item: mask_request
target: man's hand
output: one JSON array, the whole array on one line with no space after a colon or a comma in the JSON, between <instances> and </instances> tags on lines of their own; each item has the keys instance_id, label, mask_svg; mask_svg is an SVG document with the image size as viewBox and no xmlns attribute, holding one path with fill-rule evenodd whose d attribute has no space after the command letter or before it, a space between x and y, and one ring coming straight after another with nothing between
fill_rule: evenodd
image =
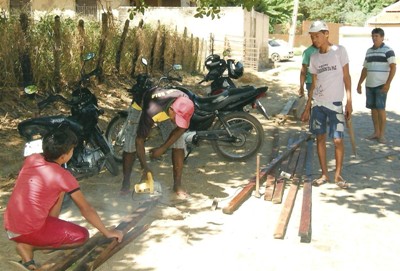
<instances>
[{"instance_id":1,"label":"man's hand","mask_svg":"<svg viewBox=\"0 0 400 271\"><path fill-rule=\"evenodd\" d=\"M358 94L362 94L362 89L361 84L358 84L357 88L357 92Z\"/></svg>"},{"instance_id":2,"label":"man's hand","mask_svg":"<svg viewBox=\"0 0 400 271\"><path fill-rule=\"evenodd\" d=\"M123 239L123 235L122 231L118 230L114 230L116 229L112 230L109 230L107 234L105 236L108 238L116 238L119 243L121 243L122 239Z\"/></svg>"},{"instance_id":3,"label":"man's hand","mask_svg":"<svg viewBox=\"0 0 400 271\"><path fill-rule=\"evenodd\" d=\"M387 84L384 84L381 90L382 93L387 94L390 88L390 84L389 83L385 83Z\"/></svg>"},{"instance_id":4,"label":"man's hand","mask_svg":"<svg viewBox=\"0 0 400 271\"><path fill-rule=\"evenodd\" d=\"M349 120L351 117L351 115L353 111L352 107L352 103L347 103L345 109L345 116L346 120Z\"/></svg>"},{"instance_id":5,"label":"man's hand","mask_svg":"<svg viewBox=\"0 0 400 271\"><path fill-rule=\"evenodd\" d=\"M151 159L155 159L159 158L162 154L164 154L166 150L164 148L160 147L156 148L154 148L149 151L150 153L150 157Z\"/></svg>"},{"instance_id":6,"label":"man's hand","mask_svg":"<svg viewBox=\"0 0 400 271\"><path fill-rule=\"evenodd\" d=\"M298 92L299 97L303 97L305 92L304 89L303 85L302 87L301 85Z\"/></svg>"}]
</instances>

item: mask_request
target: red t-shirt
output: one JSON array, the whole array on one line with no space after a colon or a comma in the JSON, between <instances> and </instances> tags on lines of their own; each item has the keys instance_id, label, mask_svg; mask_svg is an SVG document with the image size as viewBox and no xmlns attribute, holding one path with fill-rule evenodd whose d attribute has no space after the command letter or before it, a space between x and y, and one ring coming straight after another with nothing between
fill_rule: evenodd
<instances>
[{"instance_id":1,"label":"red t-shirt","mask_svg":"<svg viewBox=\"0 0 400 271\"><path fill-rule=\"evenodd\" d=\"M21 234L27 234L38 230L42 227L52 208L57 201L61 192L71 192L79 189L79 184L73 175L67 170L63 168L58 164L54 162L47 162L41 154L33 154L26 158L21 169L14 188L8 203L4 216L4 225L6 229L14 233Z\"/></svg>"}]
</instances>

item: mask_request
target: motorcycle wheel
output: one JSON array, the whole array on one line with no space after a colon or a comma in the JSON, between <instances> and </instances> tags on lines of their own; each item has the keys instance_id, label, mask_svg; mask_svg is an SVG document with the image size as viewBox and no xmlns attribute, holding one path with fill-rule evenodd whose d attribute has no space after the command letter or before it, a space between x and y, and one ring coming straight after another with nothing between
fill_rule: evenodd
<instances>
[{"instance_id":1,"label":"motorcycle wheel","mask_svg":"<svg viewBox=\"0 0 400 271\"><path fill-rule=\"evenodd\" d=\"M253 116L245 112L233 112L223 116L223 120L228 124L229 128L234 137L230 137L227 132L219 135L217 140L211 141L211 145L216 152L223 157L235 161L241 161L246 160L255 154L261 148L264 138L264 131L260 122ZM225 130L224 125L219 120L213 125L212 130Z\"/></svg>"},{"instance_id":2,"label":"motorcycle wheel","mask_svg":"<svg viewBox=\"0 0 400 271\"><path fill-rule=\"evenodd\" d=\"M108 142L112 145L113 149L113 153L114 159L118 162L122 162L123 149L125 138L125 124L127 117L128 116L123 116L119 114L112 119L107 127L106 131L105 136Z\"/></svg>"},{"instance_id":3,"label":"motorcycle wheel","mask_svg":"<svg viewBox=\"0 0 400 271\"><path fill-rule=\"evenodd\" d=\"M112 153L108 153L105 158L105 166L107 170L112 174L110 175L117 176L119 173L119 168L117 162L116 162L114 157Z\"/></svg>"}]
</instances>

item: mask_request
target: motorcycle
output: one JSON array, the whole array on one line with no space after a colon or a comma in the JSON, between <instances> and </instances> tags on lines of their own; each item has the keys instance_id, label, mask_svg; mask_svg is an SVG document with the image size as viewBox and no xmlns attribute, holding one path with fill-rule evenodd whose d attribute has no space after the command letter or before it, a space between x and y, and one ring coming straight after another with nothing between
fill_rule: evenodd
<instances>
[{"instance_id":1,"label":"motorcycle","mask_svg":"<svg viewBox=\"0 0 400 271\"><path fill-rule=\"evenodd\" d=\"M205 76L204 79L199 82L199 84L206 82L211 81L210 90L209 96L216 95L226 90L231 88L235 88L240 89L245 92L248 91L252 91L253 86L243 86L238 88L232 80L240 78L243 74L244 68L240 61L236 62L232 59L226 59L228 60L221 59L219 55L215 54L210 54L205 60L204 64L208 72ZM258 98L251 105L252 108L256 108L267 120L271 119L265 108L262 104ZM228 69L228 75L224 72Z\"/></svg>"},{"instance_id":2,"label":"motorcycle","mask_svg":"<svg viewBox=\"0 0 400 271\"><path fill-rule=\"evenodd\" d=\"M184 92L191 98L195 105L195 111L190 124L189 128L184 135L187 146L186 159L194 148L201 141L210 141L213 148L218 154L227 159L240 161L248 159L258 151L262 144L264 136L264 131L260 122L253 116L242 109L247 105L254 102L265 94L268 88L264 87L230 88L217 95L206 97L202 97L195 94L185 87L169 85L165 87L178 89ZM124 133L123 128L127 113L121 112L112 120L107 128L106 137L113 146L120 145L121 150L123 145ZM180 82L182 78L169 76L169 71L163 79L171 82L176 81ZM174 65L172 70L179 70L180 65ZM114 152L115 155L120 153L122 158L122 152Z\"/></svg>"},{"instance_id":3,"label":"motorcycle","mask_svg":"<svg viewBox=\"0 0 400 271\"><path fill-rule=\"evenodd\" d=\"M24 152L24 157L34 153L38 153L42 152L42 137L47 133L54 129L64 125L68 126L78 136L78 145L76 146L72 157L66 166L77 179L92 176L97 174L105 167L112 175L117 176L119 172L118 165L114 159L112 147L108 142L98 124L99 115L105 113L98 106L96 97L86 86L91 77L98 74L98 70L95 69L88 73L85 73L85 67L86 63L94 58L95 53L88 53L84 58L81 70L81 77L76 88L72 93L72 98L69 100L59 94L51 94L45 99L38 103L39 113L49 105L55 102L61 102L70 108L71 115L60 115L37 117L25 120L18 124L18 129L19 133L26 141ZM36 86L30 86L25 89L25 92L31 95L37 92Z\"/></svg>"}]
</instances>

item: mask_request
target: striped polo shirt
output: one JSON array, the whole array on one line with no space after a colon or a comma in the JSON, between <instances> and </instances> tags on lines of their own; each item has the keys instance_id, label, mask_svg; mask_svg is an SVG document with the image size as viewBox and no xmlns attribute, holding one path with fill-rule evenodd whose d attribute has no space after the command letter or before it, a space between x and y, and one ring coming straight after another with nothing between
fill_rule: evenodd
<instances>
[{"instance_id":1,"label":"striped polo shirt","mask_svg":"<svg viewBox=\"0 0 400 271\"><path fill-rule=\"evenodd\" d=\"M385 84L387 80L390 70L390 64L396 63L395 52L389 47L383 43L379 48L370 47L367 51L363 66L367 69L366 87L376 87Z\"/></svg>"}]
</instances>

